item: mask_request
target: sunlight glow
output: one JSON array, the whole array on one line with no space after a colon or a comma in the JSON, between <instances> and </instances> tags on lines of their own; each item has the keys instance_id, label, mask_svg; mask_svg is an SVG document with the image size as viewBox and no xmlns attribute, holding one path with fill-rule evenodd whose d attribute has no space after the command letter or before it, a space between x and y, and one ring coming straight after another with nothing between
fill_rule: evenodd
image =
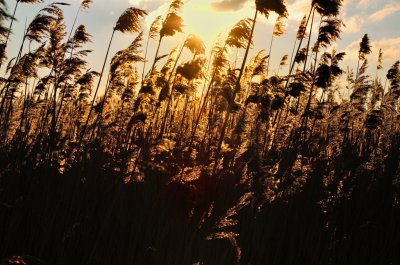
<instances>
[{"instance_id":1,"label":"sunlight glow","mask_svg":"<svg viewBox=\"0 0 400 265\"><path fill-rule=\"evenodd\" d=\"M244 9L240 11L240 15L238 12L221 12L214 10L211 4L214 0L206 0L202 1L190 1L186 3L180 15L184 18L184 34L187 35L193 33L203 38L208 50L217 39L220 34L225 35L235 23L244 17L252 17L254 10L251 3L247 4ZM166 3L150 14L146 21L146 25L150 25L154 18L160 15L164 15L168 9L169 3Z\"/></svg>"}]
</instances>

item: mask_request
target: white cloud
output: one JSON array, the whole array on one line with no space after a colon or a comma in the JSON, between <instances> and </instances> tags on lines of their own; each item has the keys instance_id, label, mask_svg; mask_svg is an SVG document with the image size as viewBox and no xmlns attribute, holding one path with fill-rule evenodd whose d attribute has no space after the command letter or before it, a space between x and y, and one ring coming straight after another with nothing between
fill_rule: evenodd
<instances>
[{"instance_id":1,"label":"white cloud","mask_svg":"<svg viewBox=\"0 0 400 265\"><path fill-rule=\"evenodd\" d=\"M168 0L139 0L141 1L134 0L130 0L129 3L145 10L150 13L151 12L158 9L159 7L168 2L170 1Z\"/></svg>"},{"instance_id":2,"label":"white cloud","mask_svg":"<svg viewBox=\"0 0 400 265\"><path fill-rule=\"evenodd\" d=\"M360 0L358 4L357 5L358 8L365 8L363 9L370 7L372 5L372 1L370 0Z\"/></svg>"},{"instance_id":3,"label":"white cloud","mask_svg":"<svg viewBox=\"0 0 400 265\"><path fill-rule=\"evenodd\" d=\"M344 24L345 22L346 27L342 28L345 33L355 33L359 32L362 28L365 22L365 20L362 16L356 15L349 18L344 19Z\"/></svg>"},{"instance_id":4,"label":"white cloud","mask_svg":"<svg viewBox=\"0 0 400 265\"><path fill-rule=\"evenodd\" d=\"M371 41L371 54L367 56L369 63L370 67L369 71L373 73L372 69L375 69L377 60L378 59L379 49L382 49L383 53L383 62L384 68L388 69L395 61L400 59L400 49L397 47L400 47L400 37L396 38L384 38L377 41ZM352 67L355 67L357 63L358 57L359 46L360 40L358 40L348 45L344 51L346 52L345 60L343 65L348 65Z\"/></svg>"},{"instance_id":5,"label":"white cloud","mask_svg":"<svg viewBox=\"0 0 400 265\"><path fill-rule=\"evenodd\" d=\"M352 0L344 0L342 4L343 4L344 8L345 7L351 4L352 2Z\"/></svg>"},{"instance_id":6,"label":"white cloud","mask_svg":"<svg viewBox=\"0 0 400 265\"><path fill-rule=\"evenodd\" d=\"M215 10L220 11L236 11L241 9L244 7L245 3L248 0L224 0L220 1L211 3L212 6Z\"/></svg>"},{"instance_id":7,"label":"white cloud","mask_svg":"<svg viewBox=\"0 0 400 265\"><path fill-rule=\"evenodd\" d=\"M291 3L288 3L288 7L289 19L299 21L303 18L304 15L309 13L310 9L310 1L308 0L297 0Z\"/></svg>"},{"instance_id":8,"label":"white cloud","mask_svg":"<svg viewBox=\"0 0 400 265\"><path fill-rule=\"evenodd\" d=\"M400 11L400 3L391 3L387 4L381 9L375 12L369 16L369 19L375 22L378 22L384 19L388 16Z\"/></svg>"},{"instance_id":9,"label":"white cloud","mask_svg":"<svg viewBox=\"0 0 400 265\"><path fill-rule=\"evenodd\" d=\"M400 59L400 48L399 50L400 44L400 37L396 38L385 38L371 44L374 46L374 52L378 52L380 48L381 48L384 54L383 59L387 61L392 60L392 61ZM390 62L388 63L392 63L394 62Z\"/></svg>"}]
</instances>

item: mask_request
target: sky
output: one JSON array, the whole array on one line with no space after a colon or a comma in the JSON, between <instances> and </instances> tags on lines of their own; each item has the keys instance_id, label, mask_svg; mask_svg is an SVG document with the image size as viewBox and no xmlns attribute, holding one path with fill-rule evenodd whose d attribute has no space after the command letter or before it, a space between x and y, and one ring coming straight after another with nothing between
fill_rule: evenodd
<instances>
[{"instance_id":1,"label":"sky","mask_svg":"<svg viewBox=\"0 0 400 265\"><path fill-rule=\"evenodd\" d=\"M361 37L367 33L371 39L372 53L368 57L371 76L375 74L376 63L379 49L383 49L383 69L381 75L382 77L385 73L396 60L400 60L400 0L344 0L340 17L345 24L341 38L332 46L338 51L344 51L347 55L341 65L344 70L347 66L355 68L357 64L357 54ZM171 37L165 38L161 47L160 54L166 54L174 47L180 45L188 34L194 33L204 39L208 51L219 36L226 36L232 26L241 19L254 16L254 0L186 0L181 15L184 20L184 33ZM145 37L150 23L159 15L165 15L169 5L170 0L94 0L90 9L80 14L77 23L85 25L92 36L92 42L86 47L94 51L88 57L89 67L93 70L100 71L112 30L119 16L127 8L132 6L144 9L150 14L142 21ZM312 0L287 0L289 16L286 21L287 29L284 35L275 39L272 49L271 64L271 71L277 71L280 59L286 54L290 54L292 50L296 32L301 19L308 11ZM8 58L15 57L21 41L25 24L30 22L41 8L53 1L45 1L41 4L20 4L16 14L18 20L13 28L8 51ZM268 19L261 16L255 28L254 46L251 52L250 56L263 49L268 50L276 15L272 14ZM111 48L111 55L127 47L137 34L124 34L117 32ZM69 31L81 0L65 0L72 5L64 8L67 25ZM149 51L149 61L152 62L157 43L150 42ZM16 0L6 0L10 13L14 7ZM239 60L243 55L244 51L239 51ZM232 56L236 55L236 50L232 50ZM138 65L140 73L143 65ZM318 17L314 23L319 23ZM187 54L182 59L188 58Z\"/></svg>"}]
</instances>

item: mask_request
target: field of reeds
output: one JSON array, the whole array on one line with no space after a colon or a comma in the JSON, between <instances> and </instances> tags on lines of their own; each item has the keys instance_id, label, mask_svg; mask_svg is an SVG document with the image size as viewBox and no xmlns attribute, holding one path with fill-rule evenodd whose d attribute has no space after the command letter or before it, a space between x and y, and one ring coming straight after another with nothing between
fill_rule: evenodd
<instances>
[{"instance_id":1,"label":"field of reeds","mask_svg":"<svg viewBox=\"0 0 400 265\"><path fill-rule=\"evenodd\" d=\"M39 0L10 0L16 9L9 9L4 0L0 0L0 64L5 73L0 81L0 264L105 265L141 264L146 265L350 265L400 265L400 85L400 62L393 61L391 69L382 69L382 50L376 56L376 76L367 76L371 46L367 33L360 41L357 69L343 70L341 64L346 54L333 48L345 26L339 17L342 0L313 0L307 13L293 36L293 48L281 59L278 72L271 72L270 61L274 39L285 33L284 21L289 15L284 0L255 0L254 17L240 19L225 38L217 40L209 53L200 37L190 34L182 44L165 55L159 53L164 40L184 31L184 22L180 13L185 4L180 0L172 0L167 14L156 18L149 30L144 30L142 20L148 12L134 7L128 8L113 25L113 34L135 33L136 38L116 54L104 53L104 66L88 65L86 58L91 51L86 48L92 37L78 20L91 5L91 0L81 1L72 30L68 33L63 12L72 12L68 4L60 2L46 4ZM42 9L26 27L22 43L11 43L20 47L18 55L7 55L10 34L18 5L43 5ZM279 14L273 32L266 32L271 44L269 49L250 54L256 20L271 13ZM240 51L245 57L232 60L232 52ZM148 49L150 41L158 44L155 53ZM183 52L191 54L189 58L182 57Z\"/></svg>"}]
</instances>

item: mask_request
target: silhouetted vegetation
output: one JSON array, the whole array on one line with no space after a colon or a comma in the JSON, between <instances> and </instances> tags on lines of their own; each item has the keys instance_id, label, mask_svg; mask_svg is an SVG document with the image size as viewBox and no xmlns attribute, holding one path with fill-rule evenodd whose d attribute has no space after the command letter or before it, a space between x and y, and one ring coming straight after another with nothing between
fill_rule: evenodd
<instances>
[{"instance_id":1,"label":"silhouetted vegetation","mask_svg":"<svg viewBox=\"0 0 400 265\"><path fill-rule=\"evenodd\" d=\"M269 58L282 56L274 53L273 40L285 33L285 18L289 16L284 0L256 0L255 18L242 18L224 37L217 40L209 55L201 38L190 33L177 48L164 55L159 54L163 39L184 31L184 22L180 13L185 4L180 0L173 0L165 17L157 17L145 33L141 22L148 12L134 7L128 8L110 29L111 37L102 68L87 65L86 57L91 51L84 48L91 38L84 25L76 25L81 11L90 8L91 1L81 1L71 31L67 32L63 14L69 5L59 2L44 6L26 28L18 55L8 61L6 54L15 14L9 14L4 0L0 0L0 64L8 63L0 84L0 243L0 264L160 264L216 265L221 264L259 265L264 264L372 264L400 264L400 114L399 109L400 83L399 60L388 70L385 83L380 80L383 50L377 56L376 77L367 76L368 62L366 56L372 52L369 36L365 35L360 41L357 69L342 70L341 62L346 54L335 49L334 44L340 37L343 24L339 17L342 0L313 0L297 31L293 35L293 50L283 57L273 73ZM273 31L265 33L267 50L260 50L250 59L255 25L260 14L268 17L273 12L279 14ZM136 37L129 46L109 57L113 36L117 33L134 33ZM150 63L148 45L152 40L158 47ZM230 47L236 53L244 53L243 61L231 58ZM22 3L42 4L42 1L17 0L14 11ZM287 64L290 72L283 73ZM28 42L31 49L25 53Z\"/></svg>"}]
</instances>

